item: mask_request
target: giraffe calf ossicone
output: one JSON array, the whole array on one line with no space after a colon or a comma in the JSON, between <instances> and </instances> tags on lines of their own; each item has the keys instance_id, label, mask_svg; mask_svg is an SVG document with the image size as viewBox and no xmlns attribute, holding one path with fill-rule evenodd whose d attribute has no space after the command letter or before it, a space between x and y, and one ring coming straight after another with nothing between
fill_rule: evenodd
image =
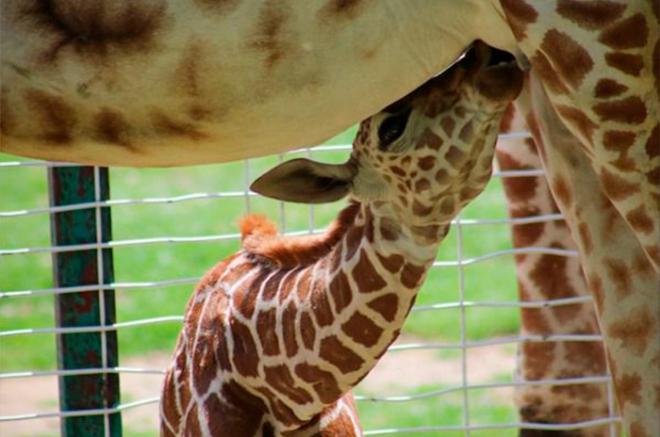
<instances>
[{"instance_id":1,"label":"giraffe calf ossicone","mask_svg":"<svg viewBox=\"0 0 660 437\"><path fill-rule=\"evenodd\" d=\"M407 96L362 122L348 163L333 166L303 159L284 162L254 182L252 189L275 199L314 203L334 201L349 195L351 200L325 235L291 238L279 237L271 223L259 216L248 216L241 222L242 249L210 270L199 284L186 309L185 320L172 362L165 377L161 405L161 436L353 436L362 435L350 391L369 372L397 336L452 219L462 207L482 191L491 175L495 141L502 112L521 90L522 75L510 58L477 42L461 61Z\"/></svg>"}]
</instances>

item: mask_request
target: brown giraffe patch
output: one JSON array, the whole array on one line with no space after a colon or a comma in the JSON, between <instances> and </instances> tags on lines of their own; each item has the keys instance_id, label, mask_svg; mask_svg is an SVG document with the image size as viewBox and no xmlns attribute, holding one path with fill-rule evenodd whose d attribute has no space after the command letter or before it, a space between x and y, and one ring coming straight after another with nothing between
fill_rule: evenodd
<instances>
[{"instance_id":1,"label":"brown giraffe patch","mask_svg":"<svg viewBox=\"0 0 660 437\"><path fill-rule=\"evenodd\" d=\"M303 389L297 386L287 366L285 365L279 365L275 366L264 366L264 373L266 382L278 392L286 396L297 404L302 405L313 402L312 396Z\"/></svg>"},{"instance_id":2,"label":"brown giraffe patch","mask_svg":"<svg viewBox=\"0 0 660 437\"><path fill-rule=\"evenodd\" d=\"M203 94L200 70L202 67L205 56L202 45L200 41L192 41L183 52L181 60L174 71L173 82L174 89L183 95L195 98L200 98Z\"/></svg>"},{"instance_id":3,"label":"brown giraffe patch","mask_svg":"<svg viewBox=\"0 0 660 437\"><path fill-rule=\"evenodd\" d=\"M557 105L556 109L563 119L571 126L578 130L585 138L589 143L589 145L593 143L593 132L597 126L584 112L576 108L564 105Z\"/></svg>"},{"instance_id":4,"label":"brown giraffe patch","mask_svg":"<svg viewBox=\"0 0 660 437\"><path fill-rule=\"evenodd\" d=\"M604 133L603 138L603 143L606 149L616 151L616 150L627 149L632 146L635 140L636 136L635 132L613 130L609 130Z\"/></svg>"},{"instance_id":5,"label":"brown giraffe patch","mask_svg":"<svg viewBox=\"0 0 660 437\"><path fill-rule=\"evenodd\" d=\"M304 381L312 385L312 386L318 395L321 402L328 404L337 400L342 394L332 373L325 371L314 365L304 362L296 365L294 369L295 374Z\"/></svg>"},{"instance_id":6,"label":"brown giraffe patch","mask_svg":"<svg viewBox=\"0 0 660 437\"><path fill-rule=\"evenodd\" d=\"M327 0L326 4L318 11L317 15L321 20L326 21L334 20L338 19L351 20L355 19L361 12L366 2L365 0Z\"/></svg>"},{"instance_id":7,"label":"brown giraffe patch","mask_svg":"<svg viewBox=\"0 0 660 437\"><path fill-rule=\"evenodd\" d=\"M658 335L654 319L650 309L646 307L638 307L630 311L625 318L611 324L607 329L607 333L611 338L620 340L623 347L629 349L637 356L642 356L646 351L649 341L655 341Z\"/></svg>"},{"instance_id":8,"label":"brown giraffe patch","mask_svg":"<svg viewBox=\"0 0 660 437\"><path fill-rule=\"evenodd\" d=\"M190 409L187 413L185 417L185 422L183 427L189 435L202 435L200 425L198 419L198 408L197 404L193 402Z\"/></svg>"},{"instance_id":9,"label":"brown giraffe patch","mask_svg":"<svg viewBox=\"0 0 660 437\"><path fill-rule=\"evenodd\" d=\"M441 185L447 185L447 183L450 177L448 173L445 169L441 169L437 171L435 175L435 182Z\"/></svg>"},{"instance_id":10,"label":"brown giraffe patch","mask_svg":"<svg viewBox=\"0 0 660 437\"><path fill-rule=\"evenodd\" d=\"M647 214L646 210L643 204L630 211L626 215L626 219L631 226L638 232L646 234L651 234L654 229L654 221L652 217Z\"/></svg>"},{"instance_id":11,"label":"brown giraffe patch","mask_svg":"<svg viewBox=\"0 0 660 437\"><path fill-rule=\"evenodd\" d=\"M604 78L606 79L600 79L596 85L595 90L595 97L605 99L618 96L628 90L628 87L612 79Z\"/></svg>"},{"instance_id":12,"label":"brown giraffe patch","mask_svg":"<svg viewBox=\"0 0 660 437\"><path fill-rule=\"evenodd\" d=\"M642 47L645 45L648 38L649 30L646 19L642 13L638 13L623 20L605 29L599 36L598 41L608 46L618 50Z\"/></svg>"},{"instance_id":13,"label":"brown giraffe patch","mask_svg":"<svg viewBox=\"0 0 660 437\"><path fill-rule=\"evenodd\" d=\"M445 155L445 159L451 167L457 168L459 163L463 160L465 153L459 148L455 146L451 146Z\"/></svg>"},{"instance_id":14,"label":"brown giraffe patch","mask_svg":"<svg viewBox=\"0 0 660 437\"><path fill-rule=\"evenodd\" d=\"M645 151L650 160L660 156L660 124L656 124L653 129L647 140L645 147Z\"/></svg>"},{"instance_id":15,"label":"brown giraffe patch","mask_svg":"<svg viewBox=\"0 0 660 437\"><path fill-rule=\"evenodd\" d=\"M311 317L308 312L304 311L301 315L301 320L300 327L303 344L305 348L309 350L313 350L315 339L316 331Z\"/></svg>"},{"instance_id":16,"label":"brown giraffe patch","mask_svg":"<svg viewBox=\"0 0 660 437\"><path fill-rule=\"evenodd\" d=\"M530 60L531 63L534 67L535 71L552 93L557 94L568 94L568 89L559 76L546 56L538 50Z\"/></svg>"},{"instance_id":17,"label":"brown giraffe patch","mask_svg":"<svg viewBox=\"0 0 660 437\"><path fill-rule=\"evenodd\" d=\"M387 284L380 276L369 259L364 249L360 250L359 260L353 268L351 274L357 286L358 290L362 293L371 293L379 290L386 286Z\"/></svg>"},{"instance_id":18,"label":"brown giraffe patch","mask_svg":"<svg viewBox=\"0 0 660 437\"><path fill-rule=\"evenodd\" d=\"M605 0L576 1L574 0L559 0L557 4L557 12L562 16L577 24L581 27L591 30L600 28L609 24L621 16L626 7L624 4L620 4Z\"/></svg>"},{"instance_id":19,"label":"brown giraffe patch","mask_svg":"<svg viewBox=\"0 0 660 437\"><path fill-rule=\"evenodd\" d=\"M100 112L95 115L93 119L94 129L94 136L96 140L106 143L130 147L129 134L130 127L122 114L117 111L107 108L103 108Z\"/></svg>"},{"instance_id":20,"label":"brown giraffe patch","mask_svg":"<svg viewBox=\"0 0 660 437\"><path fill-rule=\"evenodd\" d=\"M627 182L627 181L613 173L609 172L607 169L603 168L600 174L600 180L603 188L609 198L615 201L624 199L638 192L640 187L635 184Z\"/></svg>"},{"instance_id":21,"label":"brown giraffe patch","mask_svg":"<svg viewBox=\"0 0 660 437\"><path fill-rule=\"evenodd\" d=\"M58 144L63 144L68 143L72 140L73 134L73 130L78 122L78 118L72 106L65 102L62 97L52 95L40 90L32 89L25 92L24 96L27 106L36 114L42 138L46 141Z\"/></svg>"},{"instance_id":22,"label":"brown giraffe patch","mask_svg":"<svg viewBox=\"0 0 660 437\"><path fill-rule=\"evenodd\" d=\"M280 351L276 328L277 320L277 311L275 307L270 309L260 311L256 320L256 329L263 351L264 355L269 356L279 355Z\"/></svg>"},{"instance_id":23,"label":"brown giraffe patch","mask_svg":"<svg viewBox=\"0 0 660 437\"><path fill-rule=\"evenodd\" d=\"M298 351L298 345L296 337L296 323L297 306L295 302L291 301L282 313L282 335L287 357L292 357L296 355Z\"/></svg>"},{"instance_id":24,"label":"brown giraffe patch","mask_svg":"<svg viewBox=\"0 0 660 437\"><path fill-rule=\"evenodd\" d=\"M556 197L558 201L562 204L567 208L571 207L573 200L573 195L571 189L563 176L557 175L554 179L552 185L552 190Z\"/></svg>"},{"instance_id":25,"label":"brown giraffe patch","mask_svg":"<svg viewBox=\"0 0 660 437\"><path fill-rule=\"evenodd\" d=\"M285 275L286 275L290 272L286 270L279 270L270 277L267 281L263 289L261 297L264 301L268 301L272 299L277 295L277 291L281 282Z\"/></svg>"},{"instance_id":26,"label":"brown giraffe patch","mask_svg":"<svg viewBox=\"0 0 660 437\"><path fill-rule=\"evenodd\" d=\"M439 151L445 141L443 139L428 128L426 128L420 137L415 147L418 148L429 148L433 150Z\"/></svg>"},{"instance_id":27,"label":"brown giraffe patch","mask_svg":"<svg viewBox=\"0 0 660 437\"><path fill-rule=\"evenodd\" d=\"M245 391L233 382L228 382L224 384L232 387L231 389L223 388L223 397L228 398L228 402L224 400L217 394L213 394L207 398L204 404L205 415L211 435L220 435L227 433L226 435L253 435L258 429L261 421L262 413L239 401L237 406L235 396L231 396L232 390L238 390ZM259 399L255 397L258 402L264 404ZM238 409L242 414L236 414Z\"/></svg>"},{"instance_id":28,"label":"brown giraffe patch","mask_svg":"<svg viewBox=\"0 0 660 437\"><path fill-rule=\"evenodd\" d=\"M630 435L636 437L652 437L645 431L644 426L639 422L641 421L635 421L630 424ZM658 2L653 2L651 3L655 4Z\"/></svg>"},{"instance_id":29,"label":"brown giraffe patch","mask_svg":"<svg viewBox=\"0 0 660 437\"><path fill-rule=\"evenodd\" d=\"M606 257L602 260L610 279L616 288L617 295L621 299L629 295L631 291L631 280L629 268L623 260L615 259Z\"/></svg>"},{"instance_id":30,"label":"brown giraffe patch","mask_svg":"<svg viewBox=\"0 0 660 437\"><path fill-rule=\"evenodd\" d=\"M378 259L382 266L388 271L392 273L397 273L401 268L404 262L404 257L398 254L394 254L387 257L384 256L379 253L376 253Z\"/></svg>"},{"instance_id":31,"label":"brown giraffe patch","mask_svg":"<svg viewBox=\"0 0 660 437\"><path fill-rule=\"evenodd\" d=\"M524 247L532 245L540 238L544 231L545 227L545 223L541 222L536 223L516 224L513 230L513 243L515 247ZM512 218L524 218L536 216L540 214L540 210L535 207L523 206L523 207L511 209L510 214Z\"/></svg>"},{"instance_id":32,"label":"brown giraffe patch","mask_svg":"<svg viewBox=\"0 0 660 437\"><path fill-rule=\"evenodd\" d=\"M518 41L522 40L527 37L526 32L528 24L535 23L538 17L538 12L529 4L522 0L501 0L500 2L505 12L514 35Z\"/></svg>"},{"instance_id":33,"label":"brown giraffe patch","mask_svg":"<svg viewBox=\"0 0 660 437\"><path fill-rule=\"evenodd\" d=\"M633 96L623 99L599 103L593 106L594 112L600 117L601 121L615 121L628 124L639 124L644 122L647 117L647 110L643 101L638 96Z\"/></svg>"},{"instance_id":34,"label":"brown giraffe patch","mask_svg":"<svg viewBox=\"0 0 660 437\"><path fill-rule=\"evenodd\" d=\"M551 332L548 322L543 309L527 308L523 311L521 311L521 318L522 326L531 334L538 334L543 335Z\"/></svg>"},{"instance_id":35,"label":"brown giraffe patch","mask_svg":"<svg viewBox=\"0 0 660 437\"><path fill-rule=\"evenodd\" d=\"M364 234L364 230L363 226L358 226L354 225L356 226L351 227L346 234L345 241L345 246L346 248L344 256L344 260L348 261L354 257L356 253L360 246L361 241Z\"/></svg>"},{"instance_id":36,"label":"brown giraffe patch","mask_svg":"<svg viewBox=\"0 0 660 437\"><path fill-rule=\"evenodd\" d=\"M366 347L371 347L377 344L383 332L383 329L370 320L370 319L358 311L351 316L349 320L342 325L343 332L355 342Z\"/></svg>"},{"instance_id":37,"label":"brown giraffe patch","mask_svg":"<svg viewBox=\"0 0 660 437\"><path fill-rule=\"evenodd\" d=\"M505 178L503 181L503 186L507 197L513 200L513 202L523 202L531 200L535 196L538 184L537 177L516 177L514 178ZM503 151L497 151L497 157L501 170L509 170L513 169L520 170L527 170L532 169L530 166L522 165L509 154Z\"/></svg>"},{"instance_id":38,"label":"brown giraffe patch","mask_svg":"<svg viewBox=\"0 0 660 437\"><path fill-rule=\"evenodd\" d=\"M433 212L433 205L427 206L420 202L416 199L415 198L413 202L412 209L413 213L418 217L422 217L427 216Z\"/></svg>"},{"instance_id":39,"label":"brown giraffe patch","mask_svg":"<svg viewBox=\"0 0 660 437\"><path fill-rule=\"evenodd\" d=\"M401 272L401 283L407 288L411 289L418 286L427 269L426 266L421 266L406 262Z\"/></svg>"},{"instance_id":40,"label":"brown giraffe patch","mask_svg":"<svg viewBox=\"0 0 660 437\"><path fill-rule=\"evenodd\" d=\"M641 403L641 377L636 374L631 375L625 374L619 378L615 378L616 391L620 407L623 409L626 405L631 403L638 405Z\"/></svg>"},{"instance_id":41,"label":"brown giraffe patch","mask_svg":"<svg viewBox=\"0 0 660 437\"><path fill-rule=\"evenodd\" d=\"M357 371L362 367L364 360L348 348L343 345L336 336L329 336L321 340L320 349L320 357L336 367L343 373L347 373Z\"/></svg>"},{"instance_id":42,"label":"brown giraffe patch","mask_svg":"<svg viewBox=\"0 0 660 437\"><path fill-rule=\"evenodd\" d=\"M388 293L368 302L368 307L381 314L386 321L391 322L393 321L398 311L398 305L399 299L397 295L393 293Z\"/></svg>"},{"instance_id":43,"label":"brown giraffe patch","mask_svg":"<svg viewBox=\"0 0 660 437\"><path fill-rule=\"evenodd\" d=\"M336 313L338 314L346 308L352 302L352 291L347 277L343 270L339 270L330 283L328 288L330 292Z\"/></svg>"},{"instance_id":44,"label":"brown giraffe patch","mask_svg":"<svg viewBox=\"0 0 660 437\"><path fill-rule=\"evenodd\" d=\"M575 88L579 87L587 73L591 71L594 65L590 55L586 49L569 35L552 28L545 35L540 47L561 78L570 85Z\"/></svg>"},{"instance_id":45,"label":"brown giraffe patch","mask_svg":"<svg viewBox=\"0 0 660 437\"><path fill-rule=\"evenodd\" d=\"M425 156L419 159L418 162L418 166L421 170L426 171L428 171L432 169L435 165L437 161L436 157L431 155L427 156Z\"/></svg>"},{"instance_id":46,"label":"brown giraffe patch","mask_svg":"<svg viewBox=\"0 0 660 437\"><path fill-rule=\"evenodd\" d=\"M391 241L396 241L401 233L402 232L401 227L397 222L392 219L385 217L380 219L380 224L379 228L381 237L386 240Z\"/></svg>"},{"instance_id":47,"label":"brown giraffe patch","mask_svg":"<svg viewBox=\"0 0 660 437\"><path fill-rule=\"evenodd\" d=\"M414 188L416 193L421 193L425 191L427 191L431 188L431 184L429 180L425 178L419 178L415 183Z\"/></svg>"},{"instance_id":48,"label":"brown giraffe patch","mask_svg":"<svg viewBox=\"0 0 660 437\"><path fill-rule=\"evenodd\" d=\"M524 368L524 379L529 380L538 380L544 378L551 366L554 358L556 345L554 343L532 342L527 342L522 344L523 357L524 355L527 360L527 364Z\"/></svg>"},{"instance_id":49,"label":"brown giraffe patch","mask_svg":"<svg viewBox=\"0 0 660 437\"><path fill-rule=\"evenodd\" d=\"M50 43L39 55L39 62L51 65L57 60L61 53L67 49L72 53L78 54L81 60L94 63L103 62L103 58L116 53L127 55L149 52L157 47L157 35L163 28L166 23L167 2L124 2L110 7L106 2L56 2L48 0L25 2L20 20L44 35L50 37Z\"/></svg>"},{"instance_id":50,"label":"brown giraffe patch","mask_svg":"<svg viewBox=\"0 0 660 437\"><path fill-rule=\"evenodd\" d=\"M629 75L638 76L644 66L644 61L642 56L638 55L619 52L611 52L605 54L605 60L608 65Z\"/></svg>"},{"instance_id":51,"label":"brown giraffe patch","mask_svg":"<svg viewBox=\"0 0 660 437\"><path fill-rule=\"evenodd\" d=\"M229 317L229 321L230 327L229 331L233 339L233 360L236 370L244 376L258 376L257 368L259 359L256 345L249 328L234 317Z\"/></svg>"},{"instance_id":52,"label":"brown giraffe patch","mask_svg":"<svg viewBox=\"0 0 660 437\"><path fill-rule=\"evenodd\" d=\"M153 110L150 115L151 122L154 128L157 132L166 136L184 137L195 141L199 141L208 137L205 133L201 132L196 124L188 122L173 119L168 115L158 110Z\"/></svg>"},{"instance_id":53,"label":"brown giraffe patch","mask_svg":"<svg viewBox=\"0 0 660 437\"><path fill-rule=\"evenodd\" d=\"M256 29L249 44L249 48L262 52L265 56L264 64L268 70L273 67L284 58L291 48L291 44L286 41L287 32L285 26L288 15L288 12L284 10L286 4L281 2L275 2L271 3L266 3L260 8Z\"/></svg>"},{"instance_id":54,"label":"brown giraffe patch","mask_svg":"<svg viewBox=\"0 0 660 437\"><path fill-rule=\"evenodd\" d=\"M544 254L539 257L539 259L529 274L529 278L541 289L548 290L548 298L560 298L574 296L578 293L574 290L566 273L567 258L564 256ZM548 246L555 249L565 249L562 245L554 241Z\"/></svg>"},{"instance_id":55,"label":"brown giraffe patch","mask_svg":"<svg viewBox=\"0 0 660 437\"><path fill-rule=\"evenodd\" d=\"M446 134L447 136L451 138L456 124L453 118L448 116L446 116L441 119L440 124L441 127Z\"/></svg>"},{"instance_id":56,"label":"brown giraffe patch","mask_svg":"<svg viewBox=\"0 0 660 437\"><path fill-rule=\"evenodd\" d=\"M323 327L331 325L334 318L326 291L320 286L313 291L312 301L317 305L312 306L312 311L318 326Z\"/></svg>"},{"instance_id":57,"label":"brown giraffe patch","mask_svg":"<svg viewBox=\"0 0 660 437\"><path fill-rule=\"evenodd\" d=\"M440 208L440 212L446 216L449 216L453 214L456 209L455 202L453 197L446 197L441 201Z\"/></svg>"}]
</instances>

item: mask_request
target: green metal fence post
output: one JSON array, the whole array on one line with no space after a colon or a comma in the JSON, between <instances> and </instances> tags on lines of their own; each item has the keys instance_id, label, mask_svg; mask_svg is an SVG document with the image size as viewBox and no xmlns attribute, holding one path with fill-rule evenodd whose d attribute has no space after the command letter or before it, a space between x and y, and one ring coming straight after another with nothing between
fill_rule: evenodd
<instances>
[{"instance_id":1,"label":"green metal fence post","mask_svg":"<svg viewBox=\"0 0 660 437\"><path fill-rule=\"evenodd\" d=\"M116 331L101 332L67 333L57 334L58 368L63 369L73 369L106 367L116 367L118 363ZM104 168L70 166L49 168L50 205L57 206L105 200L109 198L108 170ZM59 377L60 410L64 412L76 410L101 409L118 407L120 398L119 379L117 373L99 373L86 375L64 376ZM55 287L107 284L113 282L113 265L111 249L93 249L59 252L53 253L53 272ZM58 327L67 328L115 324L114 290L100 290L92 288L88 291L58 294L55 301L56 322ZM61 246L97 243L97 236L103 243L111 240L110 207L92 208L55 213L51 214L51 239L53 246ZM61 424L62 435L68 437L121 437L121 417L119 412L110 414L96 414L62 418Z\"/></svg>"}]
</instances>

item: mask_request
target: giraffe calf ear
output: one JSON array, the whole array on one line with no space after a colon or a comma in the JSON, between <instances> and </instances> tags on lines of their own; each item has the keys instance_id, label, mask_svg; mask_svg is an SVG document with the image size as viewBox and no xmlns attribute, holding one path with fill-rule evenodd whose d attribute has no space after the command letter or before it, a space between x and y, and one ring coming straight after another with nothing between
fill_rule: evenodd
<instances>
[{"instance_id":1,"label":"giraffe calf ear","mask_svg":"<svg viewBox=\"0 0 660 437\"><path fill-rule=\"evenodd\" d=\"M320 163L306 159L295 159L283 163L270 170L253 182L249 189L264 196L279 200L303 203L326 203L338 200L346 196L350 189L351 183L356 172L354 166L348 163L337 165Z\"/></svg>"}]
</instances>

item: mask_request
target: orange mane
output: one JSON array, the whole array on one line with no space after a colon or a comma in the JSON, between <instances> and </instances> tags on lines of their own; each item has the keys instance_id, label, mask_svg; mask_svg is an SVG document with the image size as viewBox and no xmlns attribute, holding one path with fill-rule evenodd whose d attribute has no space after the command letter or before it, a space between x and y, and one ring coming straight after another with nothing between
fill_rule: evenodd
<instances>
[{"instance_id":1,"label":"orange mane","mask_svg":"<svg viewBox=\"0 0 660 437\"><path fill-rule=\"evenodd\" d=\"M330 252L334 246L338 243L354 220L359 210L359 203L352 202L339 213L338 217L323 234L297 237L286 237L278 234L275 225L263 215L251 214L242 218L239 223L243 249L249 253L258 257L263 258L283 268L288 268L312 264Z\"/></svg>"}]
</instances>

